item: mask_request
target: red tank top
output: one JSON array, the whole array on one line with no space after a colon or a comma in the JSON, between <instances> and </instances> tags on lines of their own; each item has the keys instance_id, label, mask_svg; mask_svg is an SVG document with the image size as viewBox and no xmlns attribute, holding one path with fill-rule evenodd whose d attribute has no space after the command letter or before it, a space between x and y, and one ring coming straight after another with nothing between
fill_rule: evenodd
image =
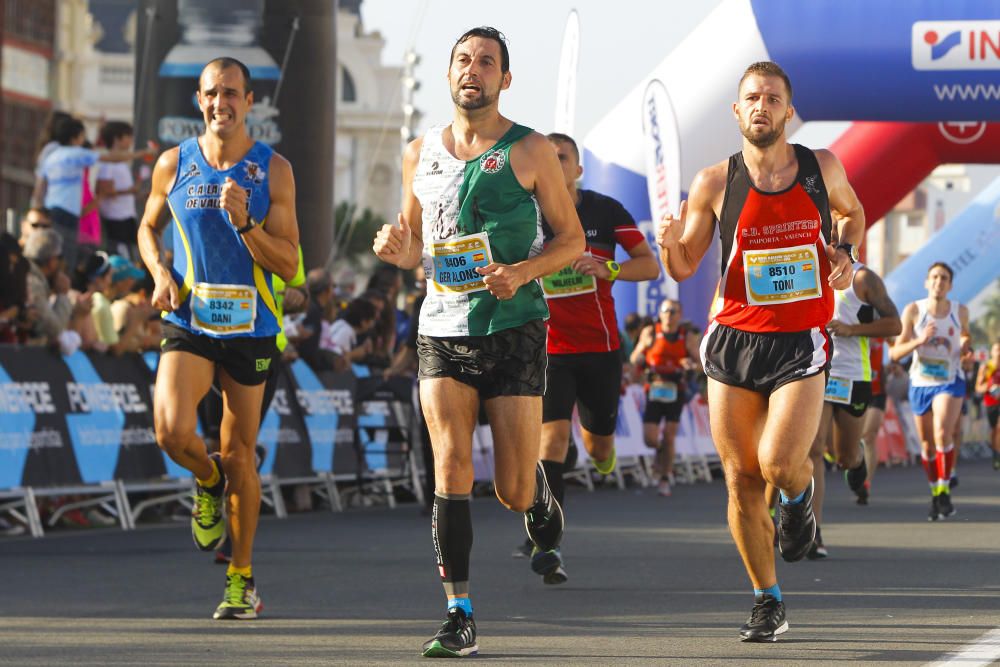
<instances>
[{"instance_id":1,"label":"red tank top","mask_svg":"<svg viewBox=\"0 0 1000 667\"><path fill-rule=\"evenodd\" d=\"M752 332L797 332L825 326L833 315L833 291L827 282L831 269L824 250L830 237L831 221L828 197L818 163L812 151L799 145L793 145L798 163L798 172L794 183L784 191L770 193L759 190L752 183L741 152L730 157L725 197L720 222L720 231L723 247L722 283L723 305L715 318L717 322L740 330Z\"/></svg>"},{"instance_id":2,"label":"red tank top","mask_svg":"<svg viewBox=\"0 0 1000 667\"><path fill-rule=\"evenodd\" d=\"M983 399L983 404L988 407L992 407L1000 404L1000 392L997 391L1000 389L1000 368L990 368L990 362L987 362L987 390L984 394Z\"/></svg>"},{"instance_id":3,"label":"red tank top","mask_svg":"<svg viewBox=\"0 0 1000 667\"><path fill-rule=\"evenodd\" d=\"M682 325L676 333L676 337L672 340L662 330L661 323L656 323L654 342L645 353L645 359L649 370L660 375L678 375L681 371L680 361L688 356L686 345L686 339L687 331Z\"/></svg>"},{"instance_id":4,"label":"red tank top","mask_svg":"<svg viewBox=\"0 0 1000 667\"><path fill-rule=\"evenodd\" d=\"M884 338L869 337L869 353L871 372L871 392L874 397L884 393L883 374Z\"/></svg>"}]
</instances>

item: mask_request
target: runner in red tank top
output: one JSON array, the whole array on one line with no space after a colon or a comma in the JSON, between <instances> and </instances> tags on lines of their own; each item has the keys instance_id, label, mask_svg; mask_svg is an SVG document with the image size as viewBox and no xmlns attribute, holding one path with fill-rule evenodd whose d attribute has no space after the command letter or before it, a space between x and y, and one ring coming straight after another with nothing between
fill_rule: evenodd
<instances>
[{"instance_id":1,"label":"runner in red tank top","mask_svg":"<svg viewBox=\"0 0 1000 667\"><path fill-rule=\"evenodd\" d=\"M991 358L979 368L975 388L976 392L983 395L983 401L991 431L991 440L993 451L993 470L1000 470L1000 340L991 345Z\"/></svg>"},{"instance_id":2,"label":"runner in red tank top","mask_svg":"<svg viewBox=\"0 0 1000 667\"><path fill-rule=\"evenodd\" d=\"M702 341L702 360L706 372L712 433L727 476L730 527L755 590L755 609L739 633L744 641L772 641L788 627L775 571L771 524L763 494L768 482L781 490L778 542L782 557L789 562L803 558L813 543L816 525L812 509L812 465L808 456L822 410L829 346L824 328L832 314L832 289L846 289L865 227L863 211L838 159L831 153L788 144L783 130L793 115L791 82L778 64L767 62L752 64L742 76L733 110L744 138L741 152L698 173L690 189L690 207L683 203L679 219L667 215L658 233L661 256L669 274L679 282L693 275L711 243L717 219L723 247L722 307Z\"/></svg>"},{"instance_id":3,"label":"runner in red tank top","mask_svg":"<svg viewBox=\"0 0 1000 667\"><path fill-rule=\"evenodd\" d=\"M660 304L658 322L643 329L638 342L631 356L632 363L639 367L645 367L648 381L646 396L647 400L643 416L643 434L646 445L656 451L655 473L659 476L658 493L664 497L672 494L675 443L679 420L688 397L684 380L685 372L699 369L698 356L698 335L691 327L683 324L682 309L679 301L667 299ZM661 439L661 421L663 425Z\"/></svg>"},{"instance_id":4,"label":"runner in red tank top","mask_svg":"<svg viewBox=\"0 0 1000 667\"><path fill-rule=\"evenodd\" d=\"M861 441L864 446L864 451L867 473L865 484L865 490L870 493L871 485L878 463L878 455L877 438L885 417L886 399L884 370L885 338L870 338L870 360L872 375L871 387L872 391L872 397L865 415L865 419Z\"/></svg>"},{"instance_id":5,"label":"runner in red tank top","mask_svg":"<svg viewBox=\"0 0 1000 667\"><path fill-rule=\"evenodd\" d=\"M603 474L611 473L616 463L614 441L621 391L622 359L612 288L615 280L638 281L656 279L660 272L655 255L631 216L618 201L595 192L577 189L577 181L583 173L576 143L568 134L552 133L547 136L559 160L565 185L576 207L586 238L586 252L557 273L542 278L542 286L550 314L547 324L548 361L543 402L540 459L553 494L562 506L564 498L564 474L574 405L578 410L583 444L597 470ZM561 561L557 568L543 575L545 584L560 584L568 579ZM614 261L618 244L628 253L629 259L619 264ZM530 555L531 545L527 542L514 551L515 555ZM548 240L551 232L543 222L543 230Z\"/></svg>"}]
</instances>

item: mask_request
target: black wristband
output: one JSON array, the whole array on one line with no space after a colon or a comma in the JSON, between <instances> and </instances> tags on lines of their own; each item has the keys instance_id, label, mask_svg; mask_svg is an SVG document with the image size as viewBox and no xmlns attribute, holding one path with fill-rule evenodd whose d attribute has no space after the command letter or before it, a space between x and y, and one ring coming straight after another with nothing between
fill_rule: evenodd
<instances>
[{"instance_id":1,"label":"black wristband","mask_svg":"<svg viewBox=\"0 0 1000 667\"><path fill-rule=\"evenodd\" d=\"M248 232L258 225L253 218L248 218L248 222L245 226L241 228L237 228L237 232L242 235Z\"/></svg>"}]
</instances>

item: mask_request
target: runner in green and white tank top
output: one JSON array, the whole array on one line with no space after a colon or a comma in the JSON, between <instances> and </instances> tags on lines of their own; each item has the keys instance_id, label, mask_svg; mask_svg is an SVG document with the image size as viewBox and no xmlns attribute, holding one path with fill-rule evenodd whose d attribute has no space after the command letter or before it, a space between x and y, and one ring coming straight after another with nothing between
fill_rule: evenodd
<instances>
[{"instance_id":1,"label":"runner in green and white tank top","mask_svg":"<svg viewBox=\"0 0 1000 667\"><path fill-rule=\"evenodd\" d=\"M436 337L487 335L538 319L547 319L548 311L540 286L534 280L520 288L512 299L500 301L488 291L482 276L474 270L494 262L513 264L541 253L543 240L540 210L534 195L521 186L511 166L510 148L533 130L515 123L499 141L479 157L469 160L461 160L451 155L442 142L441 135L446 126L433 127L424 137L413 182L413 191L422 206L423 263L428 283L428 292L420 313L419 334Z\"/></svg>"},{"instance_id":2,"label":"runner in green and white tank top","mask_svg":"<svg viewBox=\"0 0 1000 667\"><path fill-rule=\"evenodd\" d=\"M374 239L373 249L378 258L404 269L426 268L428 292L421 309L416 345L421 408L429 430L436 474L432 516L434 554L447 601L446 620L420 650L424 657L464 657L478 652L476 621L468 587L473 536L470 499L475 472L472 465L472 437L480 407L485 409L493 436L495 494L507 509L523 514L525 529L534 546L530 567L543 577L559 568L563 515L538 462L546 365L546 307L537 279L556 272L578 259L585 249L585 238L575 207L564 185L558 155L545 137L500 115L499 95L511 85L510 57L504 36L493 27L476 27L461 35L451 48L448 79L454 110L452 121L411 142L404 153L402 206L395 225L384 225ZM542 215L555 235L543 246Z\"/></svg>"},{"instance_id":3,"label":"runner in green and white tank top","mask_svg":"<svg viewBox=\"0 0 1000 667\"><path fill-rule=\"evenodd\" d=\"M871 368L869 346L869 338L894 336L901 331L901 322L896 307L888 296L881 278L865 264L854 262L852 281L846 290L835 290L834 317L826 327L831 335L834 350L824 398L824 406L818 430L810 454L815 470L823 471L823 455L830 444L836 462L844 472L846 483L862 506L868 503L867 468L861 436L864 428L864 416L871 398ZM817 474L815 478L813 506L818 525L816 539L807 556L811 559L827 557L828 553L822 540L823 510L825 487L824 474Z\"/></svg>"}]
</instances>

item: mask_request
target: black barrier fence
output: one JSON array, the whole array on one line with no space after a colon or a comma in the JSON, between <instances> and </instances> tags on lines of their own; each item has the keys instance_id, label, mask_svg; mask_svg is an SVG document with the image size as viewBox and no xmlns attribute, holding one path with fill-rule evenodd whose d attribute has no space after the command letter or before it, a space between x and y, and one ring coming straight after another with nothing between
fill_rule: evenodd
<instances>
[{"instance_id":1,"label":"black barrier fence","mask_svg":"<svg viewBox=\"0 0 1000 667\"><path fill-rule=\"evenodd\" d=\"M80 351L66 357L48 349L0 346L0 511L24 509L27 521L33 520L28 505L35 495L53 495L60 491L110 493L127 508L130 489L148 490L158 483L180 489L190 485L190 473L170 460L157 446L153 423L152 395L157 359L156 354L114 356ZM381 480L391 494L393 477L415 483L409 439L412 432L412 382L404 378L370 378L361 366L356 373L314 372L304 361L276 367L277 389L259 431L258 442L268 450L260 473L277 491L282 481L323 481L332 494L334 480ZM123 528L134 524L134 514L122 520Z\"/></svg>"}]
</instances>

